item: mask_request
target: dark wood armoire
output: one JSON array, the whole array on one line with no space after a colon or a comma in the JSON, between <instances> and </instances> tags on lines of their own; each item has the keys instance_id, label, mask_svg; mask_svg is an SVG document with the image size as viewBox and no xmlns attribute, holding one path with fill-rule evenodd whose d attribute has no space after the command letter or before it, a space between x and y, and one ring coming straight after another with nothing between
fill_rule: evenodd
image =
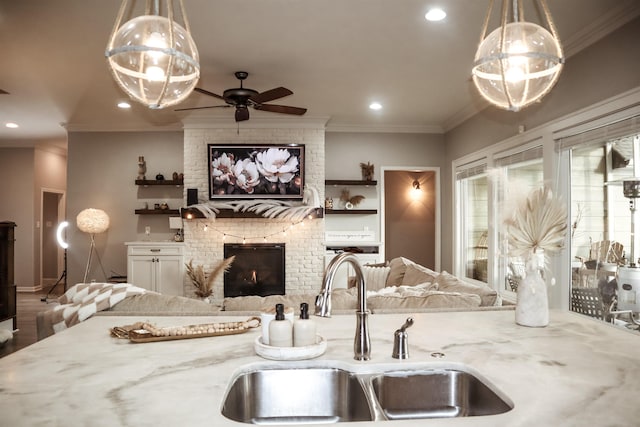
<instances>
[{"instance_id":1,"label":"dark wood armoire","mask_svg":"<svg viewBox=\"0 0 640 427\"><path fill-rule=\"evenodd\" d=\"M0 321L13 320L13 330L17 329L16 314L16 284L14 278L14 245L15 239L14 235L16 224L8 221L0 222Z\"/></svg>"}]
</instances>

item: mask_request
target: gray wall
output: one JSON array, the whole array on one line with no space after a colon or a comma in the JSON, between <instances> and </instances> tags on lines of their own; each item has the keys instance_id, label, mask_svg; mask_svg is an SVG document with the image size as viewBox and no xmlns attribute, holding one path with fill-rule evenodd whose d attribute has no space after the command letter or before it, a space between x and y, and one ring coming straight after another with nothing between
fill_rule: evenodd
<instances>
[{"instance_id":1,"label":"gray wall","mask_svg":"<svg viewBox=\"0 0 640 427\"><path fill-rule=\"evenodd\" d=\"M437 134L417 134L401 133L397 134L385 133L337 133L328 131L325 137L326 146L325 155L325 169L327 179L361 179L360 162L370 162L375 165L375 174L374 179L379 180L381 167L400 166L441 166L445 160L444 139L443 135Z\"/></svg>"},{"instance_id":2,"label":"gray wall","mask_svg":"<svg viewBox=\"0 0 640 427\"><path fill-rule=\"evenodd\" d=\"M68 283L72 285L82 281L89 251L89 236L78 230L75 221L79 212L87 208L103 209L110 216L110 228L103 234L96 235L96 247L107 277L113 274L126 275L126 249L124 243L128 241L144 240L144 226L151 226L151 240L170 240L174 233L169 228L167 215L135 215L134 210L142 207L142 198L160 202L167 200L173 209L182 205L182 190L178 191L179 201L168 200L176 197L176 189L169 187L145 188L134 185L138 170L137 160L139 156L144 156L147 164L147 179L153 179L160 172L169 180L173 171L182 172L183 164L183 132L70 132L68 144L69 156L67 198L67 215L70 223L68 238L70 246L68 252ZM88 280L104 281L104 277L97 258L94 258Z\"/></svg>"},{"instance_id":3,"label":"gray wall","mask_svg":"<svg viewBox=\"0 0 640 427\"><path fill-rule=\"evenodd\" d=\"M510 112L490 107L445 134L446 155L443 164L442 218L447 219L453 218L453 208L451 196L451 164L454 160L506 139L517 134L519 125L524 125L530 129L634 88L640 86L640 18L637 18L603 39L568 59L557 85L540 103L517 113ZM452 261L452 248L451 239L444 237L442 241L442 269L451 269ZM451 220L443 220L443 236L453 236L453 229Z\"/></svg>"},{"instance_id":4,"label":"gray wall","mask_svg":"<svg viewBox=\"0 0 640 427\"><path fill-rule=\"evenodd\" d=\"M440 167L444 162L444 138L442 134L417 134L401 133L397 134L381 133L339 133L327 132L325 138L326 145L325 154L325 170L327 179L362 179L360 163L370 162L375 166L374 179L380 181L382 168ZM381 229L380 224L381 214L361 216L357 215L335 215L327 216L325 223L327 230L359 230L366 226L371 230L375 230L379 233ZM417 261L423 256L406 253L402 255ZM379 184L378 197L382 189ZM388 260L391 256L384 256ZM384 241L384 236L379 238Z\"/></svg>"},{"instance_id":5,"label":"gray wall","mask_svg":"<svg viewBox=\"0 0 640 427\"><path fill-rule=\"evenodd\" d=\"M15 232L15 281L18 286L32 286L35 282L33 263L35 224L32 220L34 216L34 200L32 196L34 192L34 148L1 148L0 153L0 180L3 184L0 188L0 221L14 221L17 225Z\"/></svg>"}]
</instances>

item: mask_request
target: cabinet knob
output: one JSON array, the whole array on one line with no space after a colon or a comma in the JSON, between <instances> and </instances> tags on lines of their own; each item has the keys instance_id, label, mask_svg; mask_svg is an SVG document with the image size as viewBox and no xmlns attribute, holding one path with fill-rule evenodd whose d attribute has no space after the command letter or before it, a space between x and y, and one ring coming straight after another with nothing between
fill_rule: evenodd
<instances>
[{"instance_id":1,"label":"cabinet knob","mask_svg":"<svg viewBox=\"0 0 640 427\"><path fill-rule=\"evenodd\" d=\"M150 251L156 253L161 251L161 249L150 249Z\"/></svg>"}]
</instances>

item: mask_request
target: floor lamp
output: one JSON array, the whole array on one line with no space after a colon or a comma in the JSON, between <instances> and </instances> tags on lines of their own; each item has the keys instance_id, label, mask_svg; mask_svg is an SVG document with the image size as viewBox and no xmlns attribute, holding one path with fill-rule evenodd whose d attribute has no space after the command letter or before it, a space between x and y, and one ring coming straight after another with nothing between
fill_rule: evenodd
<instances>
[{"instance_id":1,"label":"floor lamp","mask_svg":"<svg viewBox=\"0 0 640 427\"><path fill-rule=\"evenodd\" d=\"M88 208L79 213L76 219L77 225L80 230L90 235L90 248L86 267L83 279L83 283L87 283L87 279L91 265L93 252L95 251L95 234L104 233L109 227L109 216L103 211L99 209ZM97 251L96 254L98 256Z\"/></svg>"},{"instance_id":2,"label":"floor lamp","mask_svg":"<svg viewBox=\"0 0 640 427\"><path fill-rule=\"evenodd\" d=\"M45 297L41 298L41 302L47 302L50 295L57 286L64 278L65 282L64 290L66 293L67 275L67 250L69 246L67 242L64 239L63 235L64 231L69 224L67 221L62 221L58 226L56 232L56 239L58 244L64 251L64 261L63 272L58 280L51 288L48 292Z\"/></svg>"}]
</instances>

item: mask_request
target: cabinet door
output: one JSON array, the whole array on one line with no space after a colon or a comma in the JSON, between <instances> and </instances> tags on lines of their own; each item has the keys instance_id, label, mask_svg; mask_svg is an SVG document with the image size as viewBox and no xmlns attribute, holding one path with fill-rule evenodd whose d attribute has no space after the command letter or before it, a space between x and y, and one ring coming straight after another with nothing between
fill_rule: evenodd
<instances>
[{"instance_id":1,"label":"cabinet door","mask_svg":"<svg viewBox=\"0 0 640 427\"><path fill-rule=\"evenodd\" d=\"M166 295L174 295L183 296L184 291L183 286L183 278L184 272L183 257L179 256L158 256L156 264L156 291Z\"/></svg>"},{"instance_id":2,"label":"cabinet door","mask_svg":"<svg viewBox=\"0 0 640 427\"><path fill-rule=\"evenodd\" d=\"M157 264L155 256L129 256L128 261L127 282L139 287L154 291L158 290L154 287L155 269Z\"/></svg>"}]
</instances>

